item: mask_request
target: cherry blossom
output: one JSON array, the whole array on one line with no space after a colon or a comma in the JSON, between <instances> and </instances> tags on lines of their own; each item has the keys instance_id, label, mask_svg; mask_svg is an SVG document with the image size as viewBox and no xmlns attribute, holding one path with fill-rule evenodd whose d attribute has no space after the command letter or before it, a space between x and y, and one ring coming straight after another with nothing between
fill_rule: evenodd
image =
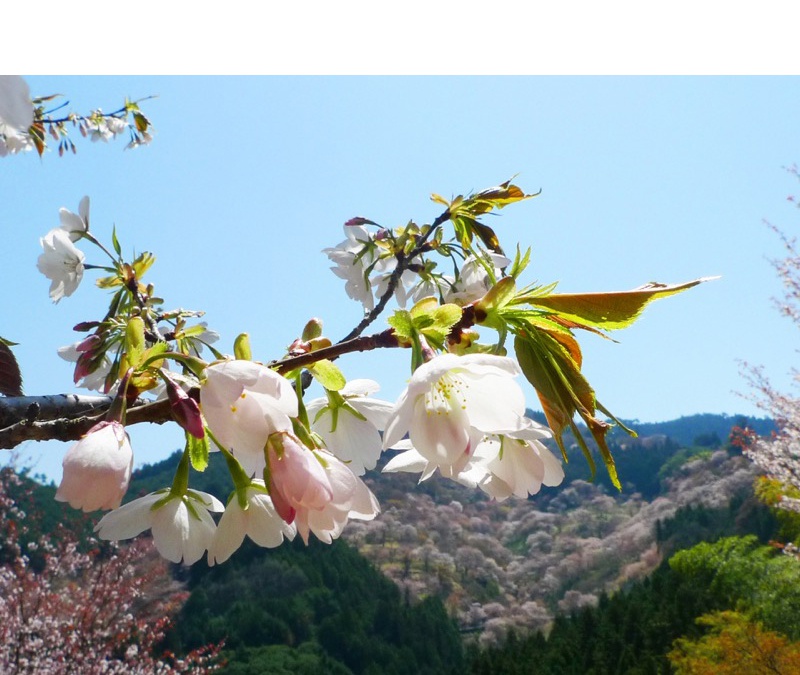
<instances>
[{"instance_id":1,"label":"cherry blossom","mask_svg":"<svg viewBox=\"0 0 800 675\"><path fill-rule=\"evenodd\" d=\"M121 540L132 538L151 528L155 546L161 555L172 562L190 565L198 561L211 545L215 534L216 526L209 512L222 512L226 509L219 500L211 494L189 489L184 496L171 495L168 490L162 490L134 500L108 513L99 521L94 530L102 539Z\"/></svg>"},{"instance_id":2,"label":"cherry blossom","mask_svg":"<svg viewBox=\"0 0 800 675\"><path fill-rule=\"evenodd\" d=\"M104 352L97 367L93 371L88 371L87 356L88 352L84 348L87 340L83 340L72 344L63 346L57 349L58 355L66 361L75 363L74 378L75 383L84 388L108 393L105 389L106 379L112 367L112 362Z\"/></svg>"},{"instance_id":3,"label":"cherry blossom","mask_svg":"<svg viewBox=\"0 0 800 675\"><path fill-rule=\"evenodd\" d=\"M78 241L83 235L89 231L89 216L90 200L88 196L84 196L79 203L78 215L62 207L59 211L61 225L60 228L68 233L69 237L72 242Z\"/></svg>"},{"instance_id":4,"label":"cherry blossom","mask_svg":"<svg viewBox=\"0 0 800 675\"><path fill-rule=\"evenodd\" d=\"M37 264L38 270L51 280L51 284L49 293L52 300L56 303L65 296L69 296L76 290L82 279L84 270L84 253L74 246L67 231L55 228L39 240L44 251L39 257Z\"/></svg>"},{"instance_id":5,"label":"cherry blossom","mask_svg":"<svg viewBox=\"0 0 800 675\"><path fill-rule=\"evenodd\" d=\"M387 292L390 279L396 267L396 260L393 258L387 258L379 261L375 268L376 272L373 276L371 282L374 289L375 296L379 298ZM394 291L394 298L398 306L405 308L412 291L417 276L413 271L406 269L401 273Z\"/></svg>"},{"instance_id":6,"label":"cherry blossom","mask_svg":"<svg viewBox=\"0 0 800 675\"><path fill-rule=\"evenodd\" d=\"M278 547L285 539L292 540L297 532L294 525L288 524L279 517L267 492L263 481L255 478L250 485L240 492L238 491L232 496L219 523L209 550L208 559L210 565L226 561L241 545L246 535L259 546L270 548Z\"/></svg>"},{"instance_id":7,"label":"cherry blossom","mask_svg":"<svg viewBox=\"0 0 800 675\"><path fill-rule=\"evenodd\" d=\"M384 428L393 409L392 403L368 397L380 389L377 382L367 379L356 379L348 382L342 390L338 392L337 404L324 398L318 398L307 403L307 410L312 423L312 428L323 439L328 450L345 463L357 475L363 475L365 471L375 468L382 449L382 442L380 433Z\"/></svg>"},{"instance_id":8,"label":"cherry blossom","mask_svg":"<svg viewBox=\"0 0 800 675\"><path fill-rule=\"evenodd\" d=\"M458 473L466 464L472 452L485 434L513 432L524 428L525 401L523 392L513 378L520 373L519 366L511 359L494 355L474 354L459 356L452 354L443 354L422 365L415 371L406 390L400 396L385 431L383 443L384 449L395 446L407 432L413 446L433 467L448 468Z\"/></svg>"},{"instance_id":9,"label":"cherry blossom","mask_svg":"<svg viewBox=\"0 0 800 675\"><path fill-rule=\"evenodd\" d=\"M304 542L308 543L309 532L313 532L322 542L329 543L340 535L349 518L371 520L379 513L378 501L366 486L349 468L330 453L310 450L293 434L284 432L271 435L267 448L269 489L276 511L288 523L294 523Z\"/></svg>"},{"instance_id":10,"label":"cherry blossom","mask_svg":"<svg viewBox=\"0 0 800 675\"><path fill-rule=\"evenodd\" d=\"M371 284L368 278L368 269L378 261L375 251L371 246L372 238L368 230L362 225L344 225L346 239L335 247L323 249L328 258L338 266L330 268L336 275L345 280L345 291L349 297L362 303L366 313L374 308L374 300Z\"/></svg>"},{"instance_id":11,"label":"cherry blossom","mask_svg":"<svg viewBox=\"0 0 800 675\"><path fill-rule=\"evenodd\" d=\"M462 306L478 300L483 297L492 286L493 282L488 273L486 267L492 267L495 280L501 277L500 270L510 264L511 260L504 256L496 253L486 252L482 261L475 256L470 256L464 261L458 279L451 288L448 288L444 295L445 301L456 303Z\"/></svg>"},{"instance_id":12,"label":"cherry blossom","mask_svg":"<svg viewBox=\"0 0 800 675\"><path fill-rule=\"evenodd\" d=\"M291 384L284 378L265 366L247 360L231 360L213 364L206 369L206 380L201 384L200 399L201 410L211 430L219 441L232 452L251 477L260 473L265 467L264 448L270 433L292 429L291 417L298 416L298 401Z\"/></svg>"},{"instance_id":13,"label":"cherry blossom","mask_svg":"<svg viewBox=\"0 0 800 675\"><path fill-rule=\"evenodd\" d=\"M504 434L492 434L483 437L465 463L453 466L439 467L443 475L471 488L479 488L501 502L512 495L522 498L538 493L542 485L555 486L563 482L564 474L561 462L540 440L553 436L550 431L532 420L525 418L526 428ZM398 442L395 448L404 450L385 464L383 472L421 472L420 483L432 475L437 466L424 457L407 440Z\"/></svg>"},{"instance_id":14,"label":"cherry blossom","mask_svg":"<svg viewBox=\"0 0 800 675\"><path fill-rule=\"evenodd\" d=\"M92 142L102 141L106 142L128 129L128 125L124 119L112 116L102 117L102 110L97 110L95 114L90 118L85 120L86 130L90 135Z\"/></svg>"},{"instance_id":15,"label":"cherry blossom","mask_svg":"<svg viewBox=\"0 0 800 675\"><path fill-rule=\"evenodd\" d=\"M530 427L504 435L491 435L484 438L476 447L474 455L467 468L459 476L459 481L470 486L473 480L476 486L499 501L503 501L513 494L522 499L539 492L542 485L551 486L559 485L563 481L564 473L560 460L548 449L544 446L541 439L553 436L549 430L528 419Z\"/></svg>"},{"instance_id":16,"label":"cherry blossom","mask_svg":"<svg viewBox=\"0 0 800 675\"><path fill-rule=\"evenodd\" d=\"M29 88L24 79L18 76L6 75L0 75L0 157L19 152L29 150L34 146L28 131L34 121L34 110Z\"/></svg>"},{"instance_id":17,"label":"cherry blossom","mask_svg":"<svg viewBox=\"0 0 800 675\"><path fill-rule=\"evenodd\" d=\"M118 422L100 422L90 430L87 435L68 450L63 461L63 477L56 494L56 500L68 502L71 507L82 509L86 512L102 509L113 509L119 506L129 484L133 462L133 454L129 439L122 425Z\"/></svg>"}]
</instances>

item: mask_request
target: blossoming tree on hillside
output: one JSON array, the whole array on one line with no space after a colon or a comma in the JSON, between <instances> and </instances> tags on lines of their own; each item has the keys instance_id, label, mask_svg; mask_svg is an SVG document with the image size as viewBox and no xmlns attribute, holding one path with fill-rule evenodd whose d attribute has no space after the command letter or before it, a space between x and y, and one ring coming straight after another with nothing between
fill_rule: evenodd
<instances>
[{"instance_id":1,"label":"blossoming tree on hillside","mask_svg":"<svg viewBox=\"0 0 800 675\"><path fill-rule=\"evenodd\" d=\"M761 368L745 365L745 372L756 395L756 403L774 419L778 426L778 433L771 438L760 438L750 429L736 429L733 440L765 475L756 490L765 502L785 512L800 514L800 396L775 390ZM767 224L781 239L785 256L771 262L784 288L784 296L776 302L779 311L800 327L800 254L796 241L774 225ZM794 516L794 531L800 527L800 520ZM797 167L789 170L795 177L800 178ZM800 376L800 372L793 370L795 384ZM797 553L795 546L791 544L786 551ZM795 198L789 197L790 201L800 208Z\"/></svg>"},{"instance_id":2,"label":"blossoming tree on hillside","mask_svg":"<svg viewBox=\"0 0 800 675\"><path fill-rule=\"evenodd\" d=\"M344 223L345 240L325 251L350 298L363 306L363 319L338 342L325 335L321 318L311 318L285 352L270 359L252 355L247 334L236 336L229 351L218 348L218 335L199 320L203 312L169 307L145 278L156 259L149 251L128 260L115 228L101 237L90 219L89 197L82 199L77 214L62 208L60 225L42 236L38 268L50 281L50 296L56 303L76 292L87 272L100 272L96 285L111 295L107 313L74 327L86 336L59 353L75 363L74 383L102 392L100 396L24 397L8 386L0 403L0 448L11 448L26 440L56 439L75 442L64 457L64 476L56 497L84 511L110 509L95 528L101 538L120 540L151 530L156 547L167 560L192 564L207 554L209 565L225 561L247 537L267 548L297 536L331 542L351 519L373 520L380 505L360 476L375 467L383 450L399 450L383 470L419 472L421 481L436 473L482 491L499 500L536 494L542 485L559 485L564 475L560 461L541 441L553 435L565 460L564 432L570 428L594 471L593 459L575 416L585 424L615 485L620 486L605 436L613 424L621 424L599 401L581 371L582 353L575 334L580 330L600 335L632 324L650 301L678 293L702 282L704 278L677 285L651 284L626 292L567 294L555 293L556 284L536 285L522 281L530 260L530 248L505 249L482 217L534 196L508 181L482 191L449 199L432 195L443 211L433 222L391 228L359 216ZM187 442L172 485L121 506L134 458L124 427L142 422L179 424ZM355 353L375 349L405 349L410 357L411 379L396 403L377 400L378 383L370 379L347 380L336 361ZM204 471L211 451L223 454L235 487L232 495L212 495L189 488L191 471ZM550 429L528 419L520 375L537 389ZM325 396L305 401L312 380L321 385ZM101 258L90 265L83 245Z\"/></svg>"}]
</instances>

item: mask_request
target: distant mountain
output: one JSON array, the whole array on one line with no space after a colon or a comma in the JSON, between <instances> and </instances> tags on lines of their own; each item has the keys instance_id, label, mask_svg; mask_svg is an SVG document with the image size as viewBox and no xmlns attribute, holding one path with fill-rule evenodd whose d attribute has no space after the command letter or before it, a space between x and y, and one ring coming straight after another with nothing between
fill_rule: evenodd
<instances>
[{"instance_id":1,"label":"distant mountain","mask_svg":"<svg viewBox=\"0 0 800 675\"><path fill-rule=\"evenodd\" d=\"M696 445L714 447L710 442L716 436L720 445L726 446L731 429L735 426L747 426L762 436L767 436L777 429L775 422L769 418L760 418L737 414L731 415L723 414L700 413L662 422L641 422L635 419L622 421L641 437L666 436L682 447L690 447ZM528 410L527 415L542 424L546 424L545 416L542 412ZM614 429L609 436L620 440L629 437L622 429Z\"/></svg>"},{"instance_id":2,"label":"distant mountain","mask_svg":"<svg viewBox=\"0 0 800 675\"><path fill-rule=\"evenodd\" d=\"M672 421L649 423L642 423L636 420L624 421L641 436L665 435L681 445L687 447L694 445L707 445L704 441L716 435L719 439L722 445L726 445L731 428L735 426L747 426L762 436L768 435L777 429L773 419L749 417L744 415L733 415L704 413L681 417Z\"/></svg>"}]
</instances>

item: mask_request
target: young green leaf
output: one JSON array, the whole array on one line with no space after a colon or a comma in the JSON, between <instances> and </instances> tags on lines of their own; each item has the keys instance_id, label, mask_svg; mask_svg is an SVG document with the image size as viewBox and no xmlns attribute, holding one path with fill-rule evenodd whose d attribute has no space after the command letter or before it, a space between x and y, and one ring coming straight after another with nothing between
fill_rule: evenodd
<instances>
[{"instance_id":1,"label":"young green leaf","mask_svg":"<svg viewBox=\"0 0 800 675\"><path fill-rule=\"evenodd\" d=\"M610 425L595 418L596 401L594 391L580 371L582 356L577 342L569 333L551 332L536 328L523 336L515 336L515 351L521 368L526 378L535 388L556 441L566 460L566 451L562 437L565 430L571 428L594 473L594 463L577 427L572 420L576 412L583 419L599 448L613 484L621 490L613 458L605 440Z\"/></svg>"},{"instance_id":2,"label":"young green leaf","mask_svg":"<svg viewBox=\"0 0 800 675\"><path fill-rule=\"evenodd\" d=\"M650 283L631 291L600 293L552 294L524 300L535 306L551 310L564 318L573 320L579 323L607 330L624 328L632 324L639 316L647 304L654 300L676 294L717 277L706 277L680 284L671 285L656 283Z\"/></svg>"},{"instance_id":3,"label":"young green leaf","mask_svg":"<svg viewBox=\"0 0 800 675\"><path fill-rule=\"evenodd\" d=\"M394 330L395 334L398 338L411 339L415 332L414 322L410 313L406 310L398 309L394 314L387 318L387 322Z\"/></svg>"},{"instance_id":4,"label":"young green leaf","mask_svg":"<svg viewBox=\"0 0 800 675\"><path fill-rule=\"evenodd\" d=\"M346 379L338 367L331 360L323 359L309 366L308 369L316 380L327 390L338 391L342 389L346 383Z\"/></svg>"},{"instance_id":5,"label":"young green leaf","mask_svg":"<svg viewBox=\"0 0 800 675\"><path fill-rule=\"evenodd\" d=\"M187 447L192 467L198 472L202 472L207 468L208 464L210 446L209 442L209 438L207 434L200 439L187 432L185 432Z\"/></svg>"}]
</instances>

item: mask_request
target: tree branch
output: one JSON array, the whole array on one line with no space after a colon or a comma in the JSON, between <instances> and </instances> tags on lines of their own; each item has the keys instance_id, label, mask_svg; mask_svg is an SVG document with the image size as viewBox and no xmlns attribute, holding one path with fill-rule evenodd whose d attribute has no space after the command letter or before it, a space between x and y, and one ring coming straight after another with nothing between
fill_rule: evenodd
<instances>
[{"instance_id":1,"label":"tree branch","mask_svg":"<svg viewBox=\"0 0 800 675\"><path fill-rule=\"evenodd\" d=\"M108 396L92 396L69 394L19 397L0 397L0 449L10 449L28 440L40 441L47 440L74 441L81 438L96 424L102 420L113 399ZM138 401L127 410L126 425L145 422L161 424L172 419L168 399L152 402Z\"/></svg>"},{"instance_id":2,"label":"tree branch","mask_svg":"<svg viewBox=\"0 0 800 675\"><path fill-rule=\"evenodd\" d=\"M310 365L324 359L333 360L346 353L367 351L379 348L395 348L401 346L397 338L394 334L394 330L390 328L382 332L368 336L362 336L343 341L331 346L295 356L291 356L268 364L271 368L275 368L278 373L285 374L290 371Z\"/></svg>"}]
</instances>

